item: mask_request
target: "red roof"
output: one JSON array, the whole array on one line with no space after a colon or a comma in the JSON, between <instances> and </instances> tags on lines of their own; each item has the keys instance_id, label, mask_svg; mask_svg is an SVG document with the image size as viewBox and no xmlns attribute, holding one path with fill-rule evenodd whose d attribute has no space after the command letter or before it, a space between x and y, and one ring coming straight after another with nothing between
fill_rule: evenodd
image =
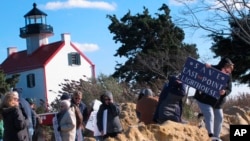
<instances>
[{"instance_id":1,"label":"red roof","mask_svg":"<svg viewBox=\"0 0 250 141\"><path fill-rule=\"evenodd\" d=\"M53 43L39 47L36 51L29 55L27 55L27 50L22 51L11 54L6 60L2 63L0 68L3 69L4 73L8 74L12 73L16 73L29 70L43 67L49 62L51 58L53 58L56 54L64 45L64 41L59 41L54 43Z\"/></svg>"}]
</instances>

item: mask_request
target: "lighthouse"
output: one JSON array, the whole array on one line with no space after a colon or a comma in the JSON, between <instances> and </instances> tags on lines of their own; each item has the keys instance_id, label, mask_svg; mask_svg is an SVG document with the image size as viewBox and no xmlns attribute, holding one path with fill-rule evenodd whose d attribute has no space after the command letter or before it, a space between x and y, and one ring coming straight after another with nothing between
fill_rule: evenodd
<instances>
[{"instance_id":1,"label":"lighthouse","mask_svg":"<svg viewBox=\"0 0 250 141\"><path fill-rule=\"evenodd\" d=\"M33 9L31 9L28 13L24 15L25 21L25 26L21 28L20 29L20 37L26 39L27 50L27 54L31 54L42 45L47 45L48 43L48 37L49 37L55 34L53 32L53 27L47 24L47 19L46 21L47 14L38 9L36 3L33 3Z\"/></svg>"}]
</instances>

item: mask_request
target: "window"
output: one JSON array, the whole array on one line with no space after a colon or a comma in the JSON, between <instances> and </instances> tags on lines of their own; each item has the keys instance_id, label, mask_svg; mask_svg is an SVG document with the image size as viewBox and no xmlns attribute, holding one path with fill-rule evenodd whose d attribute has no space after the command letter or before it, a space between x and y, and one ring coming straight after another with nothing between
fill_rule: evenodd
<instances>
[{"instance_id":1,"label":"window","mask_svg":"<svg viewBox=\"0 0 250 141\"><path fill-rule=\"evenodd\" d=\"M81 61L80 54L78 53L69 53L68 56L69 65L81 65Z\"/></svg>"},{"instance_id":2,"label":"window","mask_svg":"<svg viewBox=\"0 0 250 141\"><path fill-rule=\"evenodd\" d=\"M35 75L33 74L29 74L26 76L27 80L27 86L28 88L32 88L35 87Z\"/></svg>"}]
</instances>

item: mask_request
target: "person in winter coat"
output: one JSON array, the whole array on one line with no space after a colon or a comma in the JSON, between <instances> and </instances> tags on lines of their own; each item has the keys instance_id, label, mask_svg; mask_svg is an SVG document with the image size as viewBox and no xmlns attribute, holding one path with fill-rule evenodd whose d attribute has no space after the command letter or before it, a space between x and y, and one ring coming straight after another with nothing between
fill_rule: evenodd
<instances>
[{"instance_id":1,"label":"person in winter coat","mask_svg":"<svg viewBox=\"0 0 250 141\"><path fill-rule=\"evenodd\" d=\"M32 114L31 117L32 115L32 120L34 132L32 138L33 141L37 141L38 135L39 126L42 124L42 120L36 112L35 109L35 103L33 99L31 98L26 98L26 101L29 103L32 110Z\"/></svg>"},{"instance_id":2,"label":"person in winter coat","mask_svg":"<svg viewBox=\"0 0 250 141\"><path fill-rule=\"evenodd\" d=\"M113 102L113 96L111 92L109 91L105 91L103 95L101 95L100 100L102 103L99 108L97 114L97 125L99 130L102 134L103 135L103 139L110 137L115 137L120 133L123 131L119 117L120 112L120 108L118 104ZM104 128L105 123L103 123L104 119L104 113L107 109L107 118L106 129L104 129L105 127ZM106 134L103 132L106 131Z\"/></svg>"},{"instance_id":3,"label":"person in winter coat","mask_svg":"<svg viewBox=\"0 0 250 141\"><path fill-rule=\"evenodd\" d=\"M34 117L32 117L32 110L29 103L26 101L27 100L23 98L21 92L22 94L21 90L15 88L14 87L13 92L19 95L19 104L22 111L25 116L26 114L29 122L27 129L28 127L28 132L30 140L31 141L32 141L32 137L34 133L34 124L36 123L33 123L34 119Z\"/></svg>"},{"instance_id":4,"label":"person in winter coat","mask_svg":"<svg viewBox=\"0 0 250 141\"><path fill-rule=\"evenodd\" d=\"M169 76L169 82L165 84L160 94L158 103L154 116L154 121L160 124L164 123L165 121L169 120L177 122L182 122L182 116L183 102L183 98L186 94L186 85L181 82L176 75L171 75L173 76Z\"/></svg>"},{"instance_id":5,"label":"person in winter coat","mask_svg":"<svg viewBox=\"0 0 250 141\"><path fill-rule=\"evenodd\" d=\"M30 141L28 131L28 127L27 129L29 122L27 116L23 114L19 106L19 99L18 94L12 91L13 92L7 92L5 95L1 105L1 110L3 118L4 126L4 131L3 140L6 141Z\"/></svg>"},{"instance_id":6,"label":"person in winter coat","mask_svg":"<svg viewBox=\"0 0 250 141\"><path fill-rule=\"evenodd\" d=\"M82 102L83 95L81 91L75 91L73 94L71 102L73 106L74 105L78 106L82 114L83 120L83 124L85 125L83 125L84 127L87 122L89 114L88 113L88 109L85 103Z\"/></svg>"},{"instance_id":7,"label":"person in winter coat","mask_svg":"<svg viewBox=\"0 0 250 141\"><path fill-rule=\"evenodd\" d=\"M81 92L77 91L75 91L73 95L73 98L71 98L71 96L69 94L65 93L62 95L60 99L62 100L66 100L70 101L71 105L70 108L73 108L74 112L75 110L76 124L76 140L74 141L82 141L84 139L82 131L85 129L83 129L85 124L83 122L83 115L82 111L83 111L85 110L81 110L80 107L84 108L82 107L84 106L81 101L82 97ZM73 100L75 97L76 101Z\"/></svg>"},{"instance_id":8,"label":"person in winter coat","mask_svg":"<svg viewBox=\"0 0 250 141\"><path fill-rule=\"evenodd\" d=\"M196 90L194 97L197 101L199 107L203 115L204 115L205 125L208 132L209 136L213 140L220 140L219 136L221 131L223 120L223 111L222 107L226 100L226 97L231 93L232 87L232 81L231 74L234 68L234 64L232 62L229 58L222 58L218 64L213 66L206 64L207 67L212 67L224 73L229 75L229 79L226 84L225 88L219 91L220 95L219 99L217 99L205 93L198 90Z\"/></svg>"},{"instance_id":9,"label":"person in winter coat","mask_svg":"<svg viewBox=\"0 0 250 141\"><path fill-rule=\"evenodd\" d=\"M154 113L158 103L158 98L153 96L153 93L151 89L148 88L140 90L142 91L139 93L144 95L143 97L138 100L136 106L136 110L137 116L140 122L144 122L144 124L150 124L154 123L153 119Z\"/></svg>"},{"instance_id":10,"label":"person in winter coat","mask_svg":"<svg viewBox=\"0 0 250 141\"><path fill-rule=\"evenodd\" d=\"M60 103L60 112L55 116L57 116L58 124L58 130L60 133L62 141L75 141L76 135L76 120L74 108L70 108L71 103L70 102L69 100L62 100Z\"/></svg>"}]
</instances>

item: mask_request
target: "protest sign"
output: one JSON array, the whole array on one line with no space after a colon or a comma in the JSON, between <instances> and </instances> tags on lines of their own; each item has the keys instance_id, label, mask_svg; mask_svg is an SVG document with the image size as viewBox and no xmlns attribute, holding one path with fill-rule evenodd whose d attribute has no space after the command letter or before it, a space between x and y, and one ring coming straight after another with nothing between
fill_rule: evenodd
<instances>
[{"instance_id":1,"label":"protest sign","mask_svg":"<svg viewBox=\"0 0 250 141\"><path fill-rule=\"evenodd\" d=\"M107 108L105 111L104 109L103 116L103 134L106 135L107 133L107 111L108 113Z\"/></svg>"},{"instance_id":2,"label":"protest sign","mask_svg":"<svg viewBox=\"0 0 250 141\"><path fill-rule=\"evenodd\" d=\"M97 116L96 118L97 114L97 111L92 111L89 117L88 121L86 125L86 129L88 129L92 131L95 137L96 136L101 136L102 135L97 126Z\"/></svg>"},{"instance_id":3,"label":"protest sign","mask_svg":"<svg viewBox=\"0 0 250 141\"><path fill-rule=\"evenodd\" d=\"M230 76L212 67L208 67L204 64L194 59L195 58L188 57L182 71L180 76L180 80L184 83L209 95L217 99L220 97L219 91L225 88L227 82Z\"/></svg>"},{"instance_id":4,"label":"protest sign","mask_svg":"<svg viewBox=\"0 0 250 141\"><path fill-rule=\"evenodd\" d=\"M102 103L100 103L102 102L96 99L94 100L93 109L94 111L98 111L99 108Z\"/></svg>"},{"instance_id":5,"label":"protest sign","mask_svg":"<svg viewBox=\"0 0 250 141\"><path fill-rule=\"evenodd\" d=\"M85 128L89 129L89 130L93 131L94 136L100 136L102 135L97 126L97 113L101 104L102 104L101 101L95 99L93 102L93 110L90 115Z\"/></svg>"}]
</instances>

